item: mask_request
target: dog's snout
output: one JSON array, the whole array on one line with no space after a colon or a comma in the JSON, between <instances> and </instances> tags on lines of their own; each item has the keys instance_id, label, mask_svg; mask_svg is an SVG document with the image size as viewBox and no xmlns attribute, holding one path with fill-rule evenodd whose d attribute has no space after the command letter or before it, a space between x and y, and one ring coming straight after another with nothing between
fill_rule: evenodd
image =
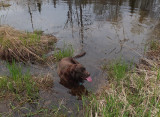
<instances>
[{"instance_id":1,"label":"dog's snout","mask_svg":"<svg viewBox=\"0 0 160 117\"><path fill-rule=\"evenodd\" d=\"M86 74L90 76L90 73L89 72L85 72L88 73Z\"/></svg>"}]
</instances>

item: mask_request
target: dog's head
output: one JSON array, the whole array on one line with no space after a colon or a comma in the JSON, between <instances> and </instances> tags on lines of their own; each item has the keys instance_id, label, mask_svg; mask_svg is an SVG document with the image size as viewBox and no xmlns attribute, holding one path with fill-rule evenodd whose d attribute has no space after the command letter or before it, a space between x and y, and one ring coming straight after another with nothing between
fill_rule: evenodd
<instances>
[{"instance_id":1,"label":"dog's head","mask_svg":"<svg viewBox=\"0 0 160 117\"><path fill-rule=\"evenodd\" d=\"M86 71L85 67L80 64L74 64L74 66L72 70L71 69L71 74L74 79L80 82L83 82L83 80L87 80L88 76L89 78L90 76L89 72Z\"/></svg>"},{"instance_id":2,"label":"dog's head","mask_svg":"<svg viewBox=\"0 0 160 117\"><path fill-rule=\"evenodd\" d=\"M84 82L82 81L86 80L90 82L92 81L91 76L90 78L90 73L86 71L85 67L83 65L79 64L74 64L74 66L72 70L71 69L71 74L72 78L75 78L73 79L79 82ZM90 80L88 80L88 79L89 79Z\"/></svg>"}]
</instances>

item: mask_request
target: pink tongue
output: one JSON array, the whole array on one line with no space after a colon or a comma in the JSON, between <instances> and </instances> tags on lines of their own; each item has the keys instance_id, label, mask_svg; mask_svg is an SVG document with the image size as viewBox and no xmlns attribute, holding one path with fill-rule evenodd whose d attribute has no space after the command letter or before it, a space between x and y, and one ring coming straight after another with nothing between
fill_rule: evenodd
<instances>
[{"instance_id":1,"label":"pink tongue","mask_svg":"<svg viewBox=\"0 0 160 117\"><path fill-rule=\"evenodd\" d=\"M90 77L86 78L88 82L92 82L92 78L89 76Z\"/></svg>"}]
</instances>

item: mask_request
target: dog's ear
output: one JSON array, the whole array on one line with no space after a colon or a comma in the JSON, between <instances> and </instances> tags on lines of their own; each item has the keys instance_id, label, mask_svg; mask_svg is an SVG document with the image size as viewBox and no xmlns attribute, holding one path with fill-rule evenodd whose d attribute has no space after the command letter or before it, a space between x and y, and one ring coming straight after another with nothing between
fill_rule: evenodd
<instances>
[{"instance_id":1,"label":"dog's ear","mask_svg":"<svg viewBox=\"0 0 160 117\"><path fill-rule=\"evenodd\" d=\"M81 70L82 65L80 64L76 64L75 67L75 71L79 72L80 68Z\"/></svg>"},{"instance_id":2,"label":"dog's ear","mask_svg":"<svg viewBox=\"0 0 160 117\"><path fill-rule=\"evenodd\" d=\"M76 70L72 70L70 73L72 78L74 78L76 74L75 71Z\"/></svg>"},{"instance_id":3,"label":"dog's ear","mask_svg":"<svg viewBox=\"0 0 160 117\"><path fill-rule=\"evenodd\" d=\"M72 66L72 68L70 72L72 77L73 78L75 79L73 80L77 80L81 77L80 72L80 68L79 64L74 64L76 65Z\"/></svg>"},{"instance_id":4,"label":"dog's ear","mask_svg":"<svg viewBox=\"0 0 160 117\"><path fill-rule=\"evenodd\" d=\"M75 71L75 79L80 80L81 80L82 74L81 70L82 66L81 64L76 64Z\"/></svg>"},{"instance_id":5,"label":"dog's ear","mask_svg":"<svg viewBox=\"0 0 160 117\"><path fill-rule=\"evenodd\" d=\"M71 66L70 71L71 77L74 78L76 74L76 66L78 65L75 64Z\"/></svg>"},{"instance_id":6,"label":"dog's ear","mask_svg":"<svg viewBox=\"0 0 160 117\"><path fill-rule=\"evenodd\" d=\"M85 68L80 64L76 64L75 71L80 73L81 71L81 73L85 71Z\"/></svg>"}]
</instances>

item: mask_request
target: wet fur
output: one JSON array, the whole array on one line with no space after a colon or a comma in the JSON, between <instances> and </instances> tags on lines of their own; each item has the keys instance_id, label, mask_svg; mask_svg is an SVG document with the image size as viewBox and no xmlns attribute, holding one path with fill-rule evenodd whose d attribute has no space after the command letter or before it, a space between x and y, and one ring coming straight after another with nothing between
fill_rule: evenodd
<instances>
[{"instance_id":1,"label":"wet fur","mask_svg":"<svg viewBox=\"0 0 160 117\"><path fill-rule=\"evenodd\" d=\"M83 83L90 74L87 72L83 65L81 65L77 60L76 62L75 58L78 58L85 55L84 53L81 54L74 57L66 57L64 58L59 62L57 71L59 76L62 81L63 79L63 82L66 82L70 84L74 84Z\"/></svg>"}]
</instances>

